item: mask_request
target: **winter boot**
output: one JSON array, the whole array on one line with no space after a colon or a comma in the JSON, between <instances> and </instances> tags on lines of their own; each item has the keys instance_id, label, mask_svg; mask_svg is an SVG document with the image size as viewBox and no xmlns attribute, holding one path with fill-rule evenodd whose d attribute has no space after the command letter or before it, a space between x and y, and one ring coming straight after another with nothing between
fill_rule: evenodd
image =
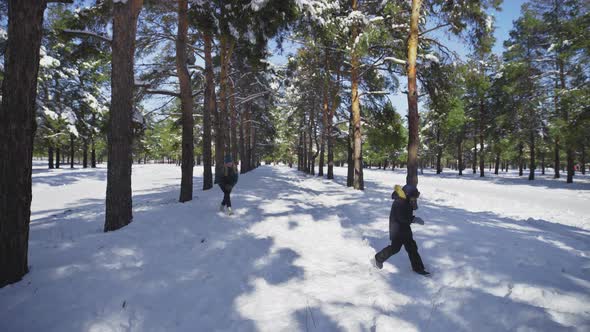
<instances>
[{"instance_id":1,"label":"winter boot","mask_svg":"<svg viewBox=\"0 0 590 332\"><path fill-rule=\"evenodd\" d=\"M219 211L222 212L224 212L225 206L224 205L220 205Z\"/></svg>"},{"instance_id":2,"label":"winter boot","mask_svg":"<svg viewBox=\"0 0 590 332\"><path fill-rule=\"evenodd\" d=\"M413 271L423 276L427 277L431 275L430 272L429 272L425 270L415 270Z\"/></svg>"},{"instance_id":3,"label":"winter boot","mask_svg":"<svg viewBox=\"0 0 590 332\"><path fill-rule=\"evenodd\" d=\"M372 265L377 268L380 269L384 268L383 267L383 263L379 261L376 257L373 257L371 260Z\"/></svg>"},{"instance_id":4,"label":"winter boot","mask_svg":"<svg viewBox=\"0 0 590 332\"><path fill-rule=\"evenodd\" d=\"M233 212L231 207L227 207L227 211L228 215L233 215Z\"/></svg>"}]
</instances>

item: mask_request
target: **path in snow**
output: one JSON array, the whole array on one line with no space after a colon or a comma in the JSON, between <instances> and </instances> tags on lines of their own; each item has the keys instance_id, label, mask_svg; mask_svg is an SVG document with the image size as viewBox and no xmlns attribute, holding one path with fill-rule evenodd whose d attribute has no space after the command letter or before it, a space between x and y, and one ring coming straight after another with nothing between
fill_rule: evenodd
<instances>
[{"instance_id":1,"label":"path in snow","mask_svg":"<svg viewBox=\"0 0 590 332\"><path fill-rule=\"evenodd\" d=\"M588 208L590 189L586 184L569 187L545 179L533 185L508 177L484 179L420 176L421 206L417 212L428 224L412 227L426 266L434 272L432 279L414 275L404 250L390 259L381 272L369 267L368 259L386 245L392 184L404 182L405 173L371 170L365 172L366 192L358 192L342 186L346 169L336 168L337 183L301 174L285 167L262 167L241 177L233 197L235 216L228 217L217 211L222 195L218 188L202 193L200 177L195 178L195 200L183 204L177 203L180 168L169 165L135 165L133 173L134 199L134 222L118 232L102 233L106 170L35 170L34 179L30 250L31 272L19 283L0 289L0 331L229 331L338 331L342 330L419 331L590 330L590 238Z\"/></svg>"}]
</instances>

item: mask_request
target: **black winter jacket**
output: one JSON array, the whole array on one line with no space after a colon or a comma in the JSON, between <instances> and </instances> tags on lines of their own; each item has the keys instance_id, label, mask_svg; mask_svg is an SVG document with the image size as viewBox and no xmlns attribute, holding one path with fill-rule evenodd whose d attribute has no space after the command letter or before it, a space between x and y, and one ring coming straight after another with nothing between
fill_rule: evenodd
<instances>
[{"instance_id":1,"label":"black winter jacket","mask_svg":"<svg viewBox=\"0 0 590 332\"><path fill-rule=\"evenodd\" d=\"M390 213L389 221L389 225L390 239L393 239L399 232L409 228L411 223L414 218L413 214L413 210L410 204L407 199L396 198L393 202Z\"/></svg>"},{"instance_id":2,"label":"black winter jacket","mask_svg":"<svg viewBox=\"0 0 590 332\"><path fill-rule=\"evenodd\" d=\"M219 172L216 171L215 178L215 183L219 184L222 188L228 185L232 187L238 182L238 174L237 169L235 166L231 167L225 167L225 166L219 170Z\"/></svg>"}]
</instances>

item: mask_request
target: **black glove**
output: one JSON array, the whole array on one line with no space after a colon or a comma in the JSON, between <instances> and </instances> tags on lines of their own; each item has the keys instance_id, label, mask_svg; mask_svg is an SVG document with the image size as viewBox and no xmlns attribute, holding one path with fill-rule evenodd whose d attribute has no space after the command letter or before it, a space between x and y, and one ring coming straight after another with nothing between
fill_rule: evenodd
<instances>
[{"instance_id":1,"label":"black glove","mask_svg":"<svg viewBox=\"0 0 590 332\"><path fill-rule=\"evenodd\" d=\"M424 225L424 220L419 217L414 217L412 222L417 224Z\"/></svg>"}]
</instances>

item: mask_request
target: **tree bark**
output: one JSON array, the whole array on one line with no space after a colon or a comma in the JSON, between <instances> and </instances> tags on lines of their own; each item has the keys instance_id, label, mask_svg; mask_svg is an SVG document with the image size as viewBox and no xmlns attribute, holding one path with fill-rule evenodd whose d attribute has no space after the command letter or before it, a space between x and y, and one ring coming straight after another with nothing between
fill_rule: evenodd
<instances>
[{"instance_id":1,"label":"tree bark","mask_svg":"<svg viewBox=\"0 0 590 332\"><path fill-rule=\"evenodd\" d=\"M245 148L245 142L244 138L245 130L244 132L245 122L245 114L242 114L240 117L239 133L240 137L239 136L239 141L240 149L239 147L240 163L240 173L245 173L245 165L246 161Z\"/></svg>"},{"instance_id":2,"label":"tree bark","mask_svg":"<svg viewBox=\"0 0 590 332\"><path fill-rule=\"evenodd\" d=\"M359 74L360 64L360 60L356 50L353 48L351 56L351 101L353 132L353 153L354 173L353 188L359 190L364 190L362 155L361 115L360 102L360 97L358 91L360 78ZM352 40L355 40L359 34L358 27L353 24L352 31ZM352 0L352 9L357 11L357 0Z\"/></svg>"},{"instance_id":3,"label":"tree bark","mask_svg":"<svg viewBox=\"0 0 590 332\"><path fill-rule=\"evenodd\" d=\"M55 168L59 169L60 168L61 158L60 160L61 156L60 153L60 149L59 147L55 149L56 153L56 157L55 164Z\"/></svg>"},{"instance_id":4,"label":"tree bark","mask_svg":"<svg viewBox=\"0 0 590 332\"><path fill-rule=\"evenodd\" d=\"M109 120L108 160L106 204L105 222L104 231L113 231L125 226L132 221L132 194L131 183L132 149L133 132L132 127L134 72L134 63L135 41L137 26L137 19L144 0L130 0L125 3L118 2L113 5L113 34L112 51L111 106Z\"/></svg>"},{"instance_id":5,"label":"tree bark","mask_svg":"<svg viewBox=\"0 0 590 332\"><path fill-rule=\"evenodd\" d=\"M500 156L500 152L496 153L495 164L494 170L494 174L497 175L499 174Z\"/></svg>"},{"instance_id":6,"label":"tree bark","mask_svg":"<svg viewBox=\"0 0 590 332\"><path fill-rule=\"evenodd\" d=\"M479 131L480 153L480 157L479 155L480 161L479 167L480 169L480 177L484 177L485 167L484 143L484 123L485 105L483 99L480 102L480 112Z\"/></svg>"},{"instance_id":7,"label":"tree bark","mask_svg":"<svg viewBox=\"0 0 590 332\"><path fill-rule=\"evenodd\" d=\"M437 147L436 162L436 170L437 174L441 174L442 172L442 167L441 163L442 155L442 147L440 144L440 128L437 129L436 140Z\"/></svg>"},{"instance_id":8,"label":"tree bark","mask_svg":"<svg viewBox=\"0 0 590 332\"><path fill-rule=\"evenodd\" d=\"M354 183L354 156L353 158L354 151L353 147L354 143L353 138L354 133L353 126L352 113L352 109L350 113L349 128L349 137L347 141L348 143L348 155L347 164L348 168L347 177L347 186L349 187L353 187Z\"/></svg>"},{"instance_id":9,"label":"tree bark","mask_svg":"<svg viewBox=\"0 0 590 332\"><path fill-rule=\"evenodd\" d=\"M83 168L88 168L88 142L86 138L83 141Z\"/></svg>"},{"instance_id":10,"label":"tree bark","mask_svg":"<svg viewBox=\"0 0 590 332\"><path fill-rule=\"evenodd\" d=\"M535 158L535 132L531 130L530 137L530 158L529 175L528 179L530 180L534 180L535 178L536 161Z\"/></svg>"},{"instance_id":11,"label":"tree bark","mask_svg":"<svg viewBox=\"0 0 590 332\"><path fill-rule=\"evenodd\" d=\"M222 168L224 164L224 155L229 152L229 142L228 113L228 99L229 95L228 91L229 77L229 62L233 49L233 42L229 40L227 36L221 34L220 41L220 60L221 64L220 73L220 90L218 116L217 130L216 135L217 139L216 150L216 172Z\"/></svg>"},{"instance_id":12,"label":"tree bark","mask_svg":"<svg viewBox=\"0 0 590 332\"><path fill-rule=\"evenodd\" d=\"M559 139L557 138L555 139L554 158L554 178L560 178L560 163L559 144Z\"/></svg>"},{"instance_id":13,"label":"tree bark","mask_svg":"<svg viewBox=\"0 0 590 332\"><path fill-rule=\"evenodd\" d=\"M231 146L231 151L232 159L236 164L238 160L238 147L237 128L237 124L238 118L236 106L235 102L234 87L233 81L230 86L230 124Z\"/></svg>"},{"instance_id":14,"label":"tree bark","mask_svg":"<svg viewBox=\"0 0 590 332\"><path fill-rule=\"evenodd\" d=\"M192 200L193 190L194 149L194 137L193 130L194 126L193 111L193 102L191 80L187 65L188 61L187 57L188 41L188 0L178 0L178 25L176 41L176 66L180 89L182 132L182 152L181 175L181 184L179 202L184 202Z\"/></svg>"},{"instance_id":15,"label":"tree bark","mask_svg":"<svg viewBox=\"0 0 590 332\"><path fill-rule=\"evenodd\" d=\"M581 149L581 172L584 176L586 173L586 159L585 146L586 145L582 144Z\"/></svg>"},{"instance_id":16,"label":"tree bark","mask_svg":"<svg viewBox=\"0 0 590 332\"><path fill-rule=\"evenodd\" d=\"M212 50L212 37L209 31L204 31L203 34L204 47L205 65L205 79L206 77L204 96L203 129L202 149L203 151L203 164L204 170L203 177L203 190L207 190L213 187L212 165L211 132L211 117L217 115L216 107L215 86L213 69Z\"/></svg>"},{"instance_id":17,"label":"tree bark","mask_svg":"<svg viewBox=\"0 0 590 332\"><path fill-rule=\"evenodd\" d=\"M54 169L54 151L53 146L50 145L48 148L48 168L50 169Z\"/></svg>"},{"instance_id":18,"label":"tree bark","mask_svg":"<svg viewBox=\"0 0 590 332\"><path fill-rule=\"evenodd\" d=\"M519 143L519 153L518 157L519 167L519 176L522 176L523 174L523 165L524 167L523 158L523 144L521 143Z\"/></svg>"},{"instance_id":19,"label":"tree bark","mask_svg":"<svg viewBox=\"0 0 590 332\"><path fill-rule=\"evenodd\" d=\"M418 94L416 76L416 61L418 45L420 9L422 4L422 0L412 0L412 10L410 22L410 32L408 42L408 62L407 66L408 86L408 123L409 129L407 172L406 184L417 186L418 182L418 158L419 134Z\"/></svg>"},{"instance_id":20,"label":"tree bark","mask_svg":"<svg viewBox=\"0 0 590 332\"><path fill-rule=\"evenodd\" d=\"M28 271L28 245L31 201L33 142L36 129L35 117L37 78L39 66L39 51L41 42L43 23L43 15L47 2L40 0L8 0L8 38L4 61L5 70L2 85L2 101L0 107L0 184L0 244L0 287L19 281Z\"/></svg>"},{"instance_id":21,"label":"tree bark","mask_svg":"<svg viewBox=\"0 0 590 332\"><path fill-rule=\"evenodd\" d=\"M70 134L70 168L74 169L75 148L74 150L74 135L72 134Z\"/></svg>"},{"instance_id":22,"label":"tree bark","mask_svg":"<svg viewBox=\"0 0 590 332\"><path fill-rule=\"evenodd\" d=\"M458 146L458 163L459 175L462 176L463 174L463 153L462 149L463 141L462 139L459 139Z\"/></svg>"}]
</instances>

